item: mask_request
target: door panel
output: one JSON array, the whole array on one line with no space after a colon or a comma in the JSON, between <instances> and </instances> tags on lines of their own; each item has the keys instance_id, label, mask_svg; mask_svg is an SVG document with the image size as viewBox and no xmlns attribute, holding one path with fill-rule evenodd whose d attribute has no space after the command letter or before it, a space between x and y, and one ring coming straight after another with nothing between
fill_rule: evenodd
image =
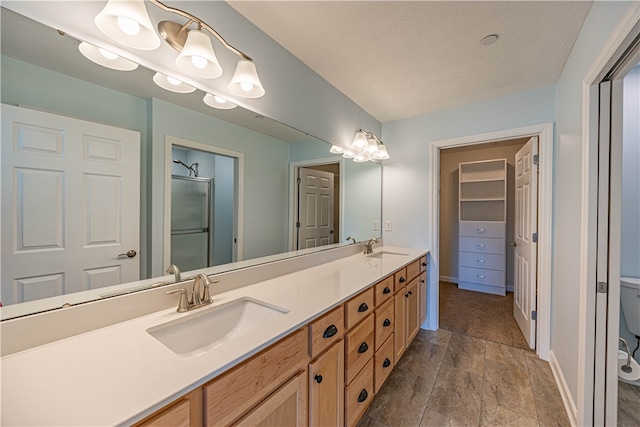
<instances>
[{"instance_id":1,"label":"door panel","mask_svg":"<svg viewBox=\"0 0 640 427\"><path fill-rule=\"evenodd\" d=\"M302 249L326 245L334 243L334 219L333 215L334 185L334 173L303 168L299 168L298 195L299 204L298 211L299 224L298 231L298 249Z\"/></svg>"}]
</instances>

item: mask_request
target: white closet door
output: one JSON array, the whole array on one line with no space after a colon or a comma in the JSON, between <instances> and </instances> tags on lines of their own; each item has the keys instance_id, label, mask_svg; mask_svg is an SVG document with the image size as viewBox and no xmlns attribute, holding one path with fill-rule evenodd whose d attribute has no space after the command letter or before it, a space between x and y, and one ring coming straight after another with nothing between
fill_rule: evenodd
<instances>
[{"instance_id":1,"label":"white closet door","mask_svg":"<svg viewBox=\"0 0 640 427\"><path fill-rule=\"evenodd\" d=\"M14 106L2 105L2 200L1 221L2 233L1 256L2 303L6 305L108 286L139 279L139 257L118 256L132 250L139 252L139 191L140 136L138 132L112 127Z\"/></svg>"},{"instance_id":2,"label":"white closet door","mask_svg":"<svg viewBox=\"0 0 640 427\"><path fill-rule=\"evenodd\" d=\"M298 243L298 249L303 249L326 245L333 243L334 227L333 209L334 189L334 173L320 171L304 168L299 168L299 182Z\"/></svg>"}]
</instances>

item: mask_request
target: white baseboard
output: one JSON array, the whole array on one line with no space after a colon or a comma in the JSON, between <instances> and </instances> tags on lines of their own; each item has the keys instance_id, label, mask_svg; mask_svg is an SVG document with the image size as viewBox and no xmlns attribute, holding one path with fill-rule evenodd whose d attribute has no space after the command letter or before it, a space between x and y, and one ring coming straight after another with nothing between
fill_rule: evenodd
<instances>
[{"instance_id":1,"label":"white baseboard","mask_svg":"<svg viewBox=\"0 0 640 427\"><path fill-rule=\"evenodd\" d=\"M445 282L451 283L458 284L458 279L457 277L441 276L440 276L439 280Z\"/></svg>"},{"instance_id":2,"label":"white baseboard","mask_svg":"<svg viewBox=\"0 0 640 427\"><path fill-rule=\"evenodd\" d=\"M568 418L572 426L577 426L577 409L575 403L572 398L567 384L565 380L560 367L553 351L550 349L549 356L549 361L551 369L562 398Z\"/></svg>"},{"instance_id":3,"label":"white baseboard","mask_svg":"<svg viewBox=\"0 0 640 427\"><path fill-rule=\"evenodd\" d=\"M512 285L507 285L506 288L507 292L514 292L514 286Z\"/></svg>"}]
</instances>

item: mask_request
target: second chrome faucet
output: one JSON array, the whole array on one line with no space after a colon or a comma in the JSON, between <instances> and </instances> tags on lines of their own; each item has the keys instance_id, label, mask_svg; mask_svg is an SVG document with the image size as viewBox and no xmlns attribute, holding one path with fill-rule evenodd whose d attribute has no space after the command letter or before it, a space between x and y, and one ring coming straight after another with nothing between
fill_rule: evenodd
<instances>
[{"instance_id":1,"label":"second chrome faucet","mask_svg":"<svg viewBox=\"0 0 640 427\"><path fill-rule=\"evenodd\" d=\"M180 293L180 299L178 305L177 312L181 313L195 309L212 303L212 300L209 288L211 284L220 282L216 280L212 282L206 274L200 272L194 279L193 289L189 298L188 291L183 288L174 289L166 292L168 294Z\"/></svg>"}]
</instances>

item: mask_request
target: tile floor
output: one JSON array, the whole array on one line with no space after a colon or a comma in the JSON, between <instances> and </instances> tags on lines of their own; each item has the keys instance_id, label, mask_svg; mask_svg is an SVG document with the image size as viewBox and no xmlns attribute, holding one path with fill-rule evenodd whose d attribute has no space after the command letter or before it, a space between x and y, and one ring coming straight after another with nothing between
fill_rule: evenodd
<instances>
[{"instance_id":1,"label":"tile floor","mask_svg":"<svg viewBox=\"0 0 640 427\"><path fill-rule=\"evenodd\" d=\"M500 320L504 315L487 316L487 305L480 304L476 309L484 308L485 315L480 319L472 312L470 317L477 320L459 323L468 326L457 331L442 329L435 331L421 330L405 353L361 420L359 427L442 426L570 426L558 389L548 363L539 359L532 351L523 349L523 336L519 342L512 332L501 331ZM468 305L477 305L474 298L468 298L469 302L462 308L458 304L454 314L465 313L465 317L470 313ZM441 293L441 324L444 318L442 304L446 302ZM485 322L484 328L470 325L481 320ZM503 305L512 304L512 300L501 296Z\"/></svg>"},{"instance_id":2,"label":"tile floor","mask_svg":"<svg viewBox=\"0 0 640 427\"><path fill-rule=\"evenodd\" d=\"M640 426L640 387L628 384L623 382L618 382L618 426L623 427L636 427Z\"/></svg>"}]
</instances>

